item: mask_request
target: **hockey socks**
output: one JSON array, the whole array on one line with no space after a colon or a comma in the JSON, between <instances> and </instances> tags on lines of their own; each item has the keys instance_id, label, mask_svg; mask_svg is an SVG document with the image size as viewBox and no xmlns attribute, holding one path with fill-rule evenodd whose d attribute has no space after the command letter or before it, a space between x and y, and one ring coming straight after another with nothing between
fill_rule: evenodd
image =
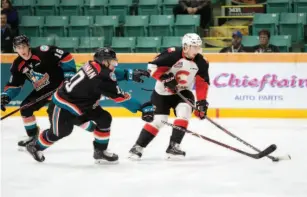
<instances>
[{"instance_id":1,"label":"hockey socks","mask_svg":"<svg viewBox=\"0 0 307 197\"><path fill-rule=\"evenodd\" d=\"M84 129L89 132L93 132L95 130L96 126L96 124L92 121L88 121L90 122L87 122L81 125L80 127Z\"/></svg>"},{"instance_id":2,"label":"hockey socks","mask_svg":"<svg viewBox=\"0 0 307 197\"><path fill-rule=\"evenodd\" d=\"M22 117L24 124L24 126L28 136L31 137L35 136L36 135L37 135L39 129L38 128L37 123L36 125L36 120L35 116L31 115L33 116L26 117Z\"/></svg>"},{"instance_id":3,"label":"hockey socks","mask_svg":"<svg viewBox=\"0 0 307 197\"><path fill-rule=\"evenodd\" d=\"M94 144L94 148L97 149L102 150L106 150L108 146L109 142L110 132L110 128L100 129L99 130L96 126L96 128L93 133L94 133L94 137L95 139L93 143Z\"/></svg>"},{"instance_id":4,"label":"hockey socks","mask_svg":"<svg viewBox=\"0 0 307 197\"><path fill-rule=\"evenodd\" d=\"M54 140L54 141L49 138L53 138L52 137L50 133L50 130L48 129L39 134L36 145L37 150L44 150L52 145L56 140Z\"/></svg>"},{"instance_id":5,"label":"hockey socks","mask_svg":"<svg viewBox=\"0 0 307 197\"><path fill-rule=\"evenodd\" d=\"M177 129L173 128L172 134L170 140L172 142L176 142L174 143L180 144L185 134L186 133ZM174 121L174 125L185 129L188 127L188 121L183 119L177 119Z\"/></svg>"},{"instance_id":6,"label":"hockey socks","mask_svg":"<svg viewBox=\"0 0 307 197\"><path fill-rule=\"evenodd\" d=\"M137 140L136 144L144 148L150 143L157 134L159 130L155 127L150 124L147 123L142 130Z\"/></svg>"}]
</instances>

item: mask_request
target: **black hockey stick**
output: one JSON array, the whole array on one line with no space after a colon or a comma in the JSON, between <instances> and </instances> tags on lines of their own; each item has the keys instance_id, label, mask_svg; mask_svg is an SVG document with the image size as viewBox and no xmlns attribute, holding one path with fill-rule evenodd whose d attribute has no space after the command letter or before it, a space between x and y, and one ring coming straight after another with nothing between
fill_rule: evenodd
<instances>
[{"instance_id":1,"label":"black hockey stick","mask_svg":"<svg viewBox=\"0 0 307 197\"><path fill-rule=\"evenodd\" d=\"M208 141L223 147L229 149L233 151L241 154L255 159L259 159L263 157L268 155L276 150L276 148L277 148L275 144L270 145L270 146L256 154L252 154L239 149L226 144L220 142L210 138L202 135L180 127L174 125L165 121L162 121L163 124L170 126L183 132L185 132L197 137Z\"/></svg>"},{"instance_id":2,"label":"black hockey stick","mask_svg":"<svg viewBox=\"0 0 307 197\"><path fill-rule=\"evenodd\" d=\"M217 123L213 121L213 120L206 116L206 119L211 123L227 134L239 141L245 145L256 151L260 153L262 151L260 150L242 139L232 133ZM277 162L281 160L289 160L291 159L290 155L282 156L278 157L274 157L269 155L265 155L269 158L274 162ZM197 110L195 106L186 98L179 92L177 92L178 97L179 96L189 105L195 110Z\"/></svg>"},{"instance_id":3,"label":"black hockey stick","mask_svg":"<svg viewBox=\"0 0 307 197\"><path fill-rule=\"evenodd\" d=\"M2 117L1 118L0 120L2 120L14 114L20 110L23 109L27 108L35 104L40 101L45 99L51 96L55 91L54 89L53 91L49 92L44 95L42 95L42 96L27 104L9 113Z\"/></svg>"}]
</instances>

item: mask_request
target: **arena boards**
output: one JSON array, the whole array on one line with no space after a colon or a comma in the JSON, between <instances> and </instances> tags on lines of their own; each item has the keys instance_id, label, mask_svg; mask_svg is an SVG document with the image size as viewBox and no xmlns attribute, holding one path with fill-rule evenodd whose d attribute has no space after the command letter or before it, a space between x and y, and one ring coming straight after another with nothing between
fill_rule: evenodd
<instances>
[{"instance_id":1,"label":"arena boards","mask_svg":"<svg viewBox=\"0 0 307 197\"><path fill-rule=\"evenodd\" d=\"M210 108L207 114L211 117L222 118L237 118L241 117L252 118L307 118L307 54L301 53L260 54L211 54L204 54L210 63L210 74L211 82L208 100L210 104ZM146 63L155 57L156 54L118 54L120 65L121 67L138 68L146 68ZM151 93L140 90L142 86L149 89L154 87L154 80L150 79L144 84L135 86L128 83L121 83L122 88L129 92L138 99L144 101L149 99ZM133 114L124 108L120 108L111 101L102 98L102 106L109 109L112 114L116 117L136 117L141 114ZM11 63L16 56L15 54L6 54L1 56L1 89L9 77L9 68ZM74 54L75 60L79 65L91 58L92 54ZM12 102L5 113L0 113L3 115L17 108L24 94ZM46 109L43 109L35 114L41 116L46 116ZM25 89L25 93L30 92Z\"/></svg>"}]
</instances>

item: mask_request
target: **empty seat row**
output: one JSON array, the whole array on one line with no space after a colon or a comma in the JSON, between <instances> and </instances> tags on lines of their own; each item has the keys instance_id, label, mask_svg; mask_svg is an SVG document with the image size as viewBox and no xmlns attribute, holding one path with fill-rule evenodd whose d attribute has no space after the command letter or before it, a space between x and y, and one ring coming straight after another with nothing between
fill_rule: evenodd
<instances>
[{"instance_id":1,"label":"empty seat row","mask_svg":"<svg viewBox=\"0 0 307 197\"><path fill-rule=\"evenodd\" d=\"M169 47L181 47L181 37L120 37L112 37L112 48L114 48L117 53L144 52L151 52L156 53ZM76 52L83 53L94 52L97 48L105 46L104 41L104 37L31 37L30 42L32 47L36 47L42 45L55 45L66 50L70 52Z\"/></svg>"},{"instance_id":2,"label":"empty seat row","mask_svg":"<svg viewBox=\"0 0 307 197\"><path fill-rule=\"evenodd\" d=\"M272 35L270 39L270 44L272 44L279 47L279 50L282 52L289 52L291 47L291 39L292 39L290 35ZM243 36L242 40L242 44L247 47L251 47L255 46L259 44L259 37L257 36Z\"/></svg>"},{"instance_id":3,"label":"empty seat row","mask_svg":"<svg viewBox=\"0 0 307 197\"><path fill-rule=\"evenodd\" d=\"M292 37L292 42L299 42L303 40L304 34L304 25L306 24L307 18L307 14L305 13L282 13L280 14L274 13L270 14L256 14L254 15L253 26L253 35L257 35L260 30L262 29L266 29L270 31L271 35L291 35Z\"/></svg>"},{"instance_id":4,"label":"empty seat row","mask_svg":"<svg viewBox=\"0 0 307 197\"><path fill-rule=\"evenodd\" d=\"M287 12L306 13L307 11L307 0L267 0L267 13L276 13Z\"/></svg>"},{"instance_id":5,"label":"empty seat row","mask_svg":"<svg viewBox=\"0 0 307 197\"><path fill-rule=\"evenodd\" d=\"M45 16L47 17L39 16L24 16L21 21L20 28L20 32L31 37L32 36L58 36L63 37L68 36L72 37L77 36L77 37L86 36L102 36L106 38L105 40L106 44L110 44L112 37L116 35L116 29L119 25L118 16L98 16L94 17L88 16ZM178 15L175 23L173 15L153 15L151 16L130 16L126 17L124 27L124 35L133 37L142 36L182 36L186 33L197 32L197 28L199 25L200 15Z\"/></svg>"},{"instance_id":6,"label":"empty seat row","mask_svg":"<svg viewBox=\"0 0 307 197\"><path fill-rule=\"evenodd\" d=\"M15 0L13 5L17 8L21 15L38 15L42 16L55 15L64 15L68 16L77 15L89 15L93 16L98 15L116 15L120 16L120 21L124 20L125 15L129 15L131 6L135 5L132 0L71 0ZM178 0L138 0L137 10L139 15L146 15L169 14L173 14L172 10L175 5L178 4Z\"/></svg>"}]
</instances>

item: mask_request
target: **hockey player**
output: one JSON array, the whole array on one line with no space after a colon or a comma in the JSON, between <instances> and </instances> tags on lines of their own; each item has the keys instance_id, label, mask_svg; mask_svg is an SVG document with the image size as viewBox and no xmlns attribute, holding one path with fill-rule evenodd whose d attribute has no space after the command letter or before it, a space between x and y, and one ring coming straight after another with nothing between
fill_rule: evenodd
<instances>
[{"instance_id":1,"label":"hockey player","mask_svg":"<svg viewBox=\"0 0 307 197\"><path fill-rule=\"evenodd\" d=\"M109 141L112 117L110 113L98 106L101 95L108 97L117 101L117 102L130 99L130 95L127 93L123 93L117 84L116 78L113 71L114 67L117 63L116 53L110 48L102 48L97 50L94 56L94 61L89 61L68 81L63 84L55 93L52 98L52 101L49 105L48 111L51 127L39 134L39 136L27 145L27 151L32 155L34 159L40 162L46 160L41 152L57 141L71 134L74 125L78 125L90 121L94 121L96 125L94 132L95 139L93 143L94 147L94 158L97 163L105 161L114 162L118 160L118 156L116 154L108 152L107 149Z\"/></svg>"},{"instance_id":2,"label":"hockey player","mask_svg":"<svg viewBox=\"0 0 307 197\"><path fill-rule=\"evenodd\" d=\"M201 39L196 33L187 33L182 40L182 48L170 48L160 54L152 61L148 65L148 69L152 77L157 80L151 97L151 101L155 109L153 122L145 124L135 144L131 149L129 159L140 159L144 149L154 138L162 127L163 125L162 121L167 121L171 108L175 111L176 118L173 124L179 127L186 128L188 127L188 122L192 113L192 108L179 97L175 92L179 92L193 103L194 103L194 96L191 90L195 82L197 103L196 104L196 108L205 113L201 113L198 111L194 111L195 115L201 119L205 118L208 106L207 97L208 88L209 84L208 63L201 54L202 48L201 49L202 43ZM185 156L185 152L180 149L180 145L185 133L177 129L173 129L169 145L166 150L168 158Z\"/></svg>"},{"instance_id":3,"label":"hockey player","mask_svg":"<svg viewBox=\"0 0 307 197\"><path fill-rule=\"evenodd\" d=\"M59 48L54 46L49 46L43 45L36 48L30 48L29 39L23 35L13 38L13 48L18 53L18 57L14 61L10 69L11 73L11 76L9 81L4 88L4 91L1 95L1 110L5 112L5 106L15 97L19 94L26 79L32 83L34 90L22 101L21 106L23 106L47 94L51 93L58 88L65 78L68 78L75 74L76 70L75 62L73 57L70 53L66 52ZM18 142L18 146L24 147L38 132L38 128L35 117L33 113L37 111L48 103L48 97L39 101L27 108L21 109L20 111L28 137L24 140Z\"/></svg>"},{"instance_id":4,"label":"hockey player","mask_svg":"<svg viewBox=\"0 0 307 197\"><path fill-rule=\"evenodd\" d=\"M4 92L1 95L1 110L5 112L5 107L12 99L18 95L21 90L25 80L29 80L33 85L34 89L24 100L21 104L21 106L27 105L28 103L32 102L50 92L55 91L63 81L68 79L76 73L76 67L75 62L71 54L57 47L44 45L34 48L30 48L29 40L25 35L21 35L14 38L13 42L14 50L18 53L18 57L14 61L11 67L11 76L9 81L4 88ZM33 138L39 131L34 114L33 113L39 110L49 102L49 98L45 98L28 107L20 110L28 137L18 142L19 149L22 150ZM147 72L140 69L123 69L117 68L115 72L116 77L122 80L142 82L141 76L147 76ZM122 105L135 113L137 110L142 111L142 118L147 121L152 121L152 107L151 103L145 103L142 105L134 101L129 101L122 102ZM90 121L87 125L94 125ZM84 129L91 129L90 126ZM134 102L134 106L130 104Z\"/></svg>"}]
</instances>

